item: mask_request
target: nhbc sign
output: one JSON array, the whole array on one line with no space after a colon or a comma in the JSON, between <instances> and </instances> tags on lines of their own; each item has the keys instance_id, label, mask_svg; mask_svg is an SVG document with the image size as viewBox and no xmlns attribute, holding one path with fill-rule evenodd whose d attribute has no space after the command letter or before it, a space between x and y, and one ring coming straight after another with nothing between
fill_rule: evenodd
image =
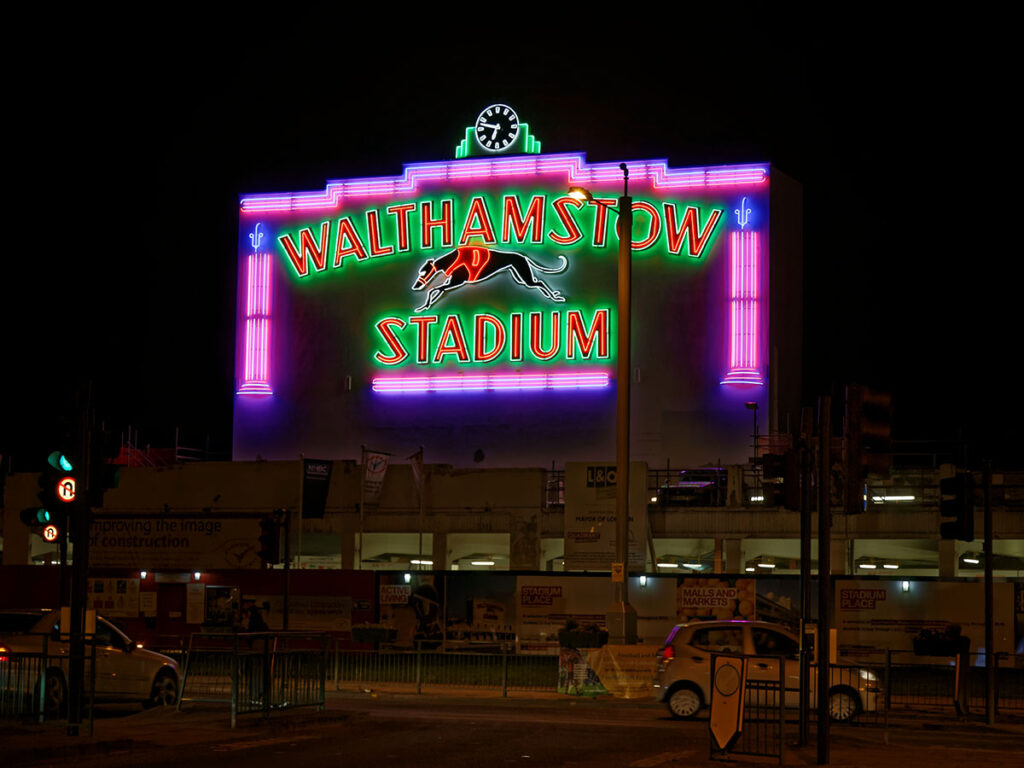
<instances>
[{"instance_id":1,"label":"nhbc sign","mask_svg":"<svg viewBox=\"0 0 1024 768\"><path fill-rule=\"evenodd\" d=\"M522 428L561 420L598 426L609 419L607 393L614 390L617 323L617 255L620 238L629 237L633 250L635 359L650 371L643 383L700 400L715 397L723 385L761 386L765 383L768 168L765 164L676 170L662 160L628 162L633 215L632 232L620 233L616 209L623 182L618 163L588 164L583 154L505 154L501 151L539 152L539 141L520 146L527 127L507 105L492 105L466 135L484 156L406 166L400 176L331 181L320 191L242 196L240 206L236 457L285 453L297 443L303 453L371 443L423 418L423 396L445 394L443 426L454 430L507 416L511 405ZM507 147L476 145L498 125L496 116L515 121L522 135ZM496 402L482 414L475 393L515 392L521 399ZM585 186L596 198L588 203L568 195L568 186ZM350 440L326 429L340 418L353 427ZM573 413L550 394L568 391L578 402Z\"/></svg>"}]
</instances>

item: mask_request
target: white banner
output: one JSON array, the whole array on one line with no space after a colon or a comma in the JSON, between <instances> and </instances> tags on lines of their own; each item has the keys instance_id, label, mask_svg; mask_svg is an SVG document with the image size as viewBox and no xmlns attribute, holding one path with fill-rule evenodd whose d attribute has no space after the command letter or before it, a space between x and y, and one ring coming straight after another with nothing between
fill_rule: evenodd
<instances>
[{"instance_id":1,"label":"white banner","mask_svg":"<svg viewBox=\"0 0 1024 768\"><path fill-rule=\"evenodd\" d=\"M566 570L610 570L616 554L616 505L617 479L614 464L590 462L567 462L565 473L564 533ZM647 525L647 465L643 462L630 462L629 513L629 569L634 570L646 570L645 548Z\"/></svg>"},{"instance_id":2,"label":"white banner","mask_svg":"<svg viewBox=\"0 0 1024 768\"><path fill-rule=\"evenodd\" d=\"M367 450L364 446L362 454L363 474L363 481L362 502L367 503L376 503L379 498L388 466L390 454L383 452Z\"/></svg>"}]
</instances>

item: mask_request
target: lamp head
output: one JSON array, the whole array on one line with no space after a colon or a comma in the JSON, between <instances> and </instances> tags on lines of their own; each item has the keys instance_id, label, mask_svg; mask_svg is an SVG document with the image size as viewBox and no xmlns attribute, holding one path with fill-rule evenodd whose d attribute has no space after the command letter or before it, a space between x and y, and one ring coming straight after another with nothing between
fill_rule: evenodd
<instances>
[{"instance_id":1,"label":"lamp head","mask_svg":"<svg viewBox=\"0 0 1024 768\"><path fill-rule=\"evenodd\" d=\"M593 200L593 196L591 192L583 187L575 186L571 186L568 191L568 196L581 201L589 202Z\"/></svg>"}]
</instances>

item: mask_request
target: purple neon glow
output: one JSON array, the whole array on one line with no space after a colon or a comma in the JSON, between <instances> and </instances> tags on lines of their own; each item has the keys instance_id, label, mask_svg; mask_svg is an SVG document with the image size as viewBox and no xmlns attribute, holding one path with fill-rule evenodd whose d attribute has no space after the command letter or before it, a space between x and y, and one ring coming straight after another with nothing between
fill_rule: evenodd
<instances>
[{"instance_id":1,"label":"purple neon glow","mask_svg":"<svg viewBox=\"0 0 1024 768\"><path fill-rule=\"evenodd\" d=\"M750 231L733 231L730 235L730 329L729 370L722 382L724 384L746 384L763 385L758 353L760 339L759 326L759 295L761 254L759 233Z\"/></svg>"},{"instance_id":2,"label":"purple neon glow","mask_svg":"<svg viewBox=\"0 0 1024 768\"><path fill-rule=\"evenodd\" d=\"M419 393L453 391L522 390L601 388L609 386L609 375L605 372L590 371L570 373L519 373L401 376L392 377L382 376L372 378L372 390L383 393Z\"/></svg>"},{"instance_id":3,"label":"purple neon glow","mask_svg":"<svg viewBox=\"0 0 1024 768\"><path fill-rule=\"evenodd\" d=\"M272 394L272 389L269 382L269 349L271 285L271 253L249 253L247 264L246 312L245 321L245 347L242 382L238 390L239 394Z\"/></svg>"},{"instance_id":4,"label":"purple neon glow","mask_svg":"<svg viewBox=\"0 0 1024 768\"><path fill-rule=\"evenodd\" d=\"M618 163L587 164L583 153L503 158L477 158L443 162L405 165L401 176L329 181L324 191L249 196L241 200L242 213L295 211L340 208L343 198L409 195L423 182L525 176L555 176L557 181L567 186L621 182L622 172ZM768 182L768 167L761 165L748 165L682 169L669 168L665 159L627 163L631 180L648 180L655 189L685 189L759 185Z\"/></svg>"}]
</instances>

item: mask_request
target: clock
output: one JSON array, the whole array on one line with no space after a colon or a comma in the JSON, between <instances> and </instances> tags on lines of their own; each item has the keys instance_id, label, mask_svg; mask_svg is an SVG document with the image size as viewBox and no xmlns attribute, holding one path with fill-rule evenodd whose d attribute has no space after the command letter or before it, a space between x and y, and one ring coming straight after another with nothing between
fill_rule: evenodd
<instances>
[{"instance_id":1,"label":"clock","mask_svg":"<svg viewBox=\"0 0 1024 768\"><path fill-rule=\"evenodd\" d=\"M491 152L500 152L510 147L519 135L519 120L515 111L506 105L500 104L494 104L484 109L477 118L474 129L477 143L485 150Z\"/></svg>"}]
</instances>

